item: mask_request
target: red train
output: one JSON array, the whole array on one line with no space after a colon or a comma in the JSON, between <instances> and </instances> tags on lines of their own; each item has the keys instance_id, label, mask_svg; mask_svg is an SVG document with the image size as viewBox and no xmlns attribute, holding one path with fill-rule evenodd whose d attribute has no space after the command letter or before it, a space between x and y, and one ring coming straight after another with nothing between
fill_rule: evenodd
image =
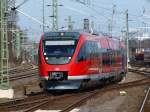
<instances>
[{"instance_id":1,"label":"red train","mask_svg":"<svg viewBox=\"0 0 150 112\"><path fill-rule=\"evenodd\" d=\"M39 46L39 68L40 86L45 90L55 90L76 89L83 88L87 86L89 87L90 86L100 82L109 81L111 80L116 81L120 80L125 76L126 72L126 53L125 46L123 42L119 40L107 37L101 36L95 36L90 34L77 32L47 32L49 33L44 33L41 38Z\"/></svg>"},{"instance_id":2,"label":"red train","mask_svg":"<svg viewBox=\"0 0 150 112\"><path fill-rule=\"evenodd\" d=\"M150 50L148 49L143 49L145 50L134 54L133 57L134 55L134 60L130 61L133 62L135 62L133 61L138 62L146 66L150 66Z\"/></svg>"}]
</instances>

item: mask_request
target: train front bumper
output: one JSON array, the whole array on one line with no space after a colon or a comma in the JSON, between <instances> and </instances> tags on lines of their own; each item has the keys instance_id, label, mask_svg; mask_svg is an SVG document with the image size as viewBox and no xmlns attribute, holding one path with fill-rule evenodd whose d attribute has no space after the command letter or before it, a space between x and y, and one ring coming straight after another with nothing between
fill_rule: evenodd
<instances>
[{"instance_id":1,"label":"train front bumper","mask_svg":"<svg viewBox=\"0 0 150 112\"><path fill-rule=\"evenodd\" d=\"M40 80L42 86L44 90L74 90L79 89L81 84L82 80L70 80L56 81L44 80Z\"/></svg>"}]
</instances>

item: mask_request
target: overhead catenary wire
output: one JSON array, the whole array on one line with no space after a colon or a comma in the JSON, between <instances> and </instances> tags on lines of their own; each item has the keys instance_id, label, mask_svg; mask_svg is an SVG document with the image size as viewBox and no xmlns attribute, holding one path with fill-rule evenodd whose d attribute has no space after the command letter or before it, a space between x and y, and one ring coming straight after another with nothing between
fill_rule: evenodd
<instances>
[{"instance_id":1,"label":"overhead catenary wire","mask_svg":"<svg viewBox=\"0 0 150 112\"><path fill-rule=\"evenodd\" d=\"M98 14L97 15L102 17L108 20L110 20L110 18L106 16L102 13L98 11L98 10L93 7L90 6L92 5L89 5L79 2L80 4L85 6L86 7L90 9L94 12ZM107 10L111 12L112 14L112 9L105 8L105 10ZM102 8L102 7L101 6L101 8ZM96 16L96 18L97 18L97 17ZM123 19L124 19L124 18L123 17Z\"/></svg>"},{"instance_id":2,"label":"overhead catenary wire","mask_svg":"<svg viewBox=\"0 0 150 112\"><path fill-rule=\"evenodd\" d=\"M108 19L108 17L103 14L92 7L90 7L90 6L85 4L81 2L78 3L81 4L83 6L87 7L87 8L92 10L92 11L97 13L97 15L105 18ZM72 1L76 2L73 0L72 0ZM96 15L95 17L97 18Z\"/></svg>"},{"instance_id":3,"label":"overhead catenary wire","mask_svg":"<svg viewBox=\"0 0 150 112\"><path fill-rule=\"evenodd\" d=\"M128 14L130 19L135 18L134 21L138 21L142 23L144 21L142 20L140 19L149 19L150 17L150 16L144 15L144 13L140 15L137 15L130 13ZM91 5L93 6L101 9L106 10L106 11L111 13L112 11L112 9L101 6L98 4L96 4L92 3ZM125 19L122 17L122 13L123 15L126 14L122 11L115 11L115 15L117 16L121 16L120 19L121 17L123 21ZM119 22L121 21L117 21L117 23ZM130 22L130 24L131 24L131 23Z\"/></svg>"},{"instance_id":4,"label":"overhead catenary wire","mask_svg":"<svg viewBox=\"0 0 150 112\"><path fill-rule=\"evenodd\" d=\"M45 25L43 26L50 27L45 24L42 24L44 23L35 18L27 14L20 10L16 9L16 11L17 11L30 19L40 24L41 25Z\"/></svg>"},{"instance_id":5,"label":"overhead catenary wire","mask_svg":"<svg viewBox=\"0 0 150 112\"><path fill-rule=\"evenodd\" d=\"M22 6L30 0L24 0L22 3L15 7L17 8L17 9Z\"/></svg>"},{"instance_id":6,"label":"overhead catenary wire","mask_svg":"<svg viewBox=\"0 0 150 112\"><path fill-rule=\"evenodd\" d=\"M94 5L94 6L96 5L92 3L93 4L89 5L81 3L83 5L92 10L92 11L97 13L97 15L109 20L110 18L105 15L104 14L100 12L96 9L93 7L91 6ZM98 5L95 6L99 6L100 7L98 8L104 9L108 11L112 14L112 9L107 8L103 7L102 7ZM118 13L125 14L124 12L120 12ZM118 11L115 11L115 15L117 12ZM79 3L80 3L80 2L79 1ZM123 19L124 19L124 18L123 17Z\"/></svg>"},{"instance_id":7,"label":"overhead catenary wire","mask_svg":"<svg viewBox=\"0 0 150 112\"><path fill-rule=\"evenodd\" d=\"M15 7L11 7L12 12L13 11L16 11L20 13L30 19L36 22L41 25L46 27L49 28L49 26L39 20L34 17L33 17L26 13L18 9L19 8L27 2L30 0L24 0L22 3Z\"/></svg>"},{"instance_id":8,"label":"overhead catenary wire","mask_svg":"<svg viewBox=\"0 0 150 112\"><path fill-rule=\"evenodd\" d=\"M97 16L93 16L95 18L102 17L107 19L110 17L106 15L107 14L99 11L100 10L96 10L96 8L97 6L98 7L107 11L108 12L112 13L112 8L104 7L106 6L101 6L98 4L96 4L92 2L91 4L95 6L96 6L96 7L88 6L86 4L82 4L84 3L81 4L85 6L86 5L86 8L87 7L93 11L93 12L97 13ZM72 7L66 6L64 7L68 7L68 10L70 7L70 10L74 10L75 12L79 12L81 14L86 15L90 17L92 17L92 15L93 14L89 14L83 11L76 9L78 8L73 9ZM137 15L130 13L129 12L129 16L137 18L135 17L139 17L140 19L141 15ZM116 15L120 15L125 14L123 11L116 11ZM30 0L24 0L24 4L25 3ZM99 21L100 21L100 19L96 19ZM117 23L119 22L121 21L117 21ZM76 0L71 0L74 1ZM19 6L20 8L20 5Z\"/></svg>"},{"instance_id":9,"label":"overhead catenary wire","mask_svg":"<svg viewBox=\"0 0 150 112\"><path fill-rule=\"evenodd\" d=\"M86 4L81 3L83 4L82 5L88 6L90 8L94 11L98 13L99 14L101 13L95 9L93 8L95 7L100 8L107 11L108 12L112 13L112 9L110 8L104 7L97 4L91 3L91 6L95 6L94 7L90 7ZM144 19L148 18L146 19L149 19L150 17L149 15L149 17L147 16L142 15L144 14L139 15L131 14L133 13L128 13L130 19L132 16L132 18L136 18L136 21L138 21L142 22L142 20L138 20L143 18ZM120 16L125 14L125 12L123 11L115 11L115 14ZM105 15L101 14L101 16L106 17ZM124 20L124 19L122 16L121 18ZM79 3L80 3L80 2L79 1ZM118 21L117 20L117 22L118 22Z\"/></svg>"},{"instance_id":10,"label":"overhead catenary wire","mask_svg":"<svg viewBox=\"0 0 150 112\"><path fill-rule=\"evenodd\" d=\"M108 8L103 6L101 6L97 4L91 3L91 5L96 6L98 8L104 9L105 10L111 13L112 12L112 8ZM144 16L142 15L137 15L130 13L129 12L129 16L136 17L138 18ZM124 14L123 15L125 14L124 11L116 11L116 14L120 15ZM82 4L84 3L79 2L80 4L88 6L86 5L88 4ZM92 6L92 8L93 8L93 7Z\"/></svg>"},{"instance_id":11,"label":"overhead catenary wire","mask_svg":"<svg viewBox=\"0 0 150 112\"><path fill-rule=\"evenodd\" d=\"M74 11L79 13L83 15L86 15L90 17L98 18L98 17L85 12L74 8L73 7L65 6L64 7L66 8ZM100 18L100 16L106 19L107 18L108 19L106 16L99 12L97 12L97 14ZM96 9L93 9L93 11L96 11ZM89 8L89 7L88 6L88 8Z\"/></svg>"},{"instance_id":12,"label":"overhead catenary wire","mask_svg":"<svg viewBox=\"0 0 150 112\"><path fill-rule=\"evenodd\" d=\"M30 0L24 0L24 1L15 7L11 7L11 10L15 10L19 8L29 1Z\"/></svg>"},{"instance_id":13,"label":"overhead catenary wire","mask_svg":"<svg viewBox=\"0 0 150 112\"><path fill-rule=\"evenodd\" d=\"M66 8L79 13L83 15L88 15L88 16L92 14L90 14L85 12L74 8L69 6L63 6Z\"/></svg>"}]
</instances>

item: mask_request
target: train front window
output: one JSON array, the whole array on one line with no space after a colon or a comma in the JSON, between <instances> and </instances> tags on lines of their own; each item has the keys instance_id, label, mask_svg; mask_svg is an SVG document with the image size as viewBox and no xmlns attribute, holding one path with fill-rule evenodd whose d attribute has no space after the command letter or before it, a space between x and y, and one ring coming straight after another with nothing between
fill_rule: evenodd
<instances>
[{"instance_id":1,"label":"train front window","mask_svg":"<svg viewBox=\"0 0 150 112\"><path fill-rule=\"evenodd\" d=\"M70 40L66 41L45 41L43 50L44 52L45 60L46 60L48 64L64 64L69 63L72 58L73 55L76 47L75 41L73 40Z\"/></svg>"}]
</instances>

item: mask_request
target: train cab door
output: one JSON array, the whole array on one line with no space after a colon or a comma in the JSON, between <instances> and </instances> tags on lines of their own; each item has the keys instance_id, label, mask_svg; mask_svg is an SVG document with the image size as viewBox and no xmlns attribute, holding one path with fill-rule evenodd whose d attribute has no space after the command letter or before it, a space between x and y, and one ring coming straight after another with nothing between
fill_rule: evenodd
<instances>
[{"instance_id":1,"label":"train cab door","mask_svg":"<svg viewBox=\"0 0 150 112\"><path fill-rule=\"evenodd\" d=\"M76 68L74 72L77 74L79 74L83 75L88 74L88 67L90 66L87 55L86 50L86 43L87 45L86 41L81 47L77 56L76 61L76 66L73 68Z\"/></svg>"},{"instance_id":2,"label":"train cab door","mask_svg":"<svg viewBox=\"0 0 150 112\"><path fill-rule=\"evenodd\" d=\"M91 68L94 70L91 70L91 74L99 74L99 62L100 64L99 55L99 50L98 43L95 41L91 41L91 59L90 60L91 64L90 62Z\"/></svg>"},{"instance_id":3,"label":"train cab door","mask_svg":"<svg viewBox=\"0 0 150 112\"><path fill-rule=\"evenodd\" d=\"M102 67L103 65L102 69L103 67L102 71L103 73L107 73L110 72L110 60L109 53L108 52L104 52L103 54L102 52Z\"/></svg>"},{"instance_id":4,"label":"train cab door","mask_svg":"<svg viewBox=\"0 0 150 112\"><path fill-rule=\"evenodd\" d=\"M109 52L110 62L110 72L113 72L113 65L114 61L112 60L114 60L113 51L111 51Z\"/></svg>"},{"instance_id":5,"label":"train cab door","mask_svg":"<svg viewBox=\"0 0 150 112\"><path fill-rule=\"evenodd\" d=\"M119 66L118 61L119 63L118 58L118 54L116 50L114 53L115 64L114 62L114 72L117 72L118 70L118 64Z\"/></svg>"},{"instance_id":6,"label":"train cab door","mask_svg":"<svg viewBox=\"0 0 150 112\"><path fill-rule=\"evenodd\" d=\"M125 58L125 51L123 49L121 52L121 69L124 70L125 68L126 59Z\"/></svg>"},{"instance_id":7,"label":"train cab door","mask_svg":"<svg viewBox=\"0 0 150 112\"><path fill-rule=\"evenodd\" d=\"M103 69L102 57L102 53L100 51L99 54L99 74L101 74Z\"/></svg>"},{"instance_id":8,"label":"train cab door","mask_svg":"<svg viewBox=\"0 0 150 112\"><path fill-rule=\"evenodd\" d=\"M101 66L102 64L102 73L105 73L105 53L103 51L101 58L102 62Z\"/></svg>"},{"instance_id":9,"label":"train cab door","mask_svg":"<svg viewBox=\"0 0 150 112\"><path fill-rule=\"evenodd\" d=\"M120 50L119 49L117 53L118 61L118 70L119 72L122 68L122 51Z\"/></svg>"},{"instance_id":10,"label":"train cab door","mask_svg":"<svg viewBox=\"0 0 150 112\"><path fill-rule=\"evenodd\" d=\"M112 53L111 52L113 51L109 50L107 55L108 57L107 70L107 72L111 72L111 65Z\"/></svg>"}]
</instances>

